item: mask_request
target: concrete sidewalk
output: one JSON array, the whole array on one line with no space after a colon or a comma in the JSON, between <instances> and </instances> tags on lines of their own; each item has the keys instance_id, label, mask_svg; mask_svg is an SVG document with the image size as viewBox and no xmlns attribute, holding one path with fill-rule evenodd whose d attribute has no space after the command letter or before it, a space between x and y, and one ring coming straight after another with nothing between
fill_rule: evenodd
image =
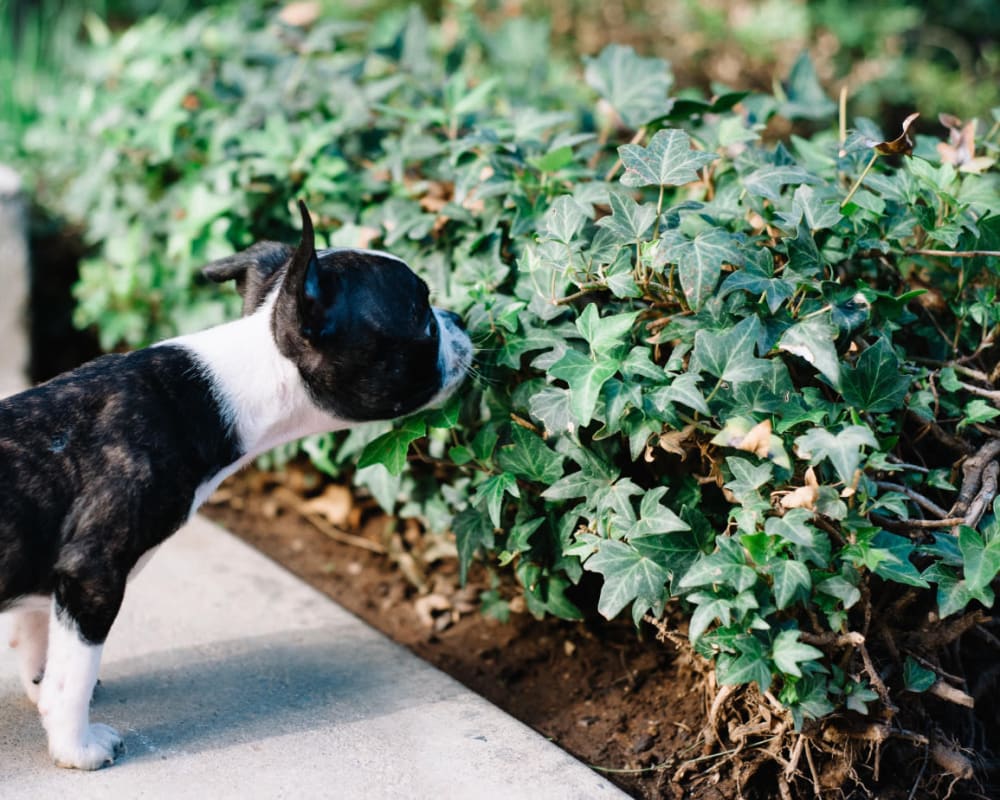
<instances>
[{"instance_id":1,"label":"concrete sidewalk","mask_svg":"<svg viewBox=\"0 0 1000 800\"><path fill-rule=\"evenodd\" d=\"M127 751L113 767L90 774L52 767L37 713L21 692L11 651L0 652L0 796L5 800L64 798L213 798L407 798L533 798L625 798L617 788L530 729L378 633L222 529L198 517L164 545L129 588L123 610L108 641L91 719L111 724L124 734Z\"/></svg>"}]
</instances>

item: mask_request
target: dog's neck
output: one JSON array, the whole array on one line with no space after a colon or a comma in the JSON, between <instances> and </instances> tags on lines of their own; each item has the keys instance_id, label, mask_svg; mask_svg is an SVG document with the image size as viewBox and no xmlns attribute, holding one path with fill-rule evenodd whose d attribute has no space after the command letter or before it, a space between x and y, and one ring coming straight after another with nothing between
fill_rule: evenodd
<instances>
[{"instance_id":1,"label":"dog's neck","mask_svg":"<svg viewBox=\"0 0 1000 800\"><path fill-rule=\"evenodd\" d=\"M199 332L171 339L163 343L185 347L200 361L212 385L224 419L238 437L244 452L244 461L281 444L309 435L344 428L350 424L317 408L309 397L296 364L280 353L273 337L271 321L277 291L273 291L268 299L251 315Z\"/></svg>"}]
</instances>

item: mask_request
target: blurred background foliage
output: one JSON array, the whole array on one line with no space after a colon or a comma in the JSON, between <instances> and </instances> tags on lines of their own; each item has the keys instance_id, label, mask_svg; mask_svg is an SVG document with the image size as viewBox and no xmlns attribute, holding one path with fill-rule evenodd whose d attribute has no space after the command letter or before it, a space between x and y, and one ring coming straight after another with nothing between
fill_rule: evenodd
<instances>
[{"instance_id":1,"label":"blurred background foliage","mask_svg":"<svg viewBox=\"0 0 1000 800\"><path fill-rule=\"evenodd\" d=\"M497 28L511 19L540 20L540 26L521 25L521 44L537 44L561 56L593 55L611 42L631 45L640 53L670 60L679 86L709 88L718 83L733 89L772 90L775 75L787 75L798 54L807 47L823 84L832 96L845 83L850 87L854 112L883 119L894 114L900 119L915 108L930 116L945 112L964 117L995 105L1000 97L1000 19L994 0L921 1L891 0L874 4L865 0L608 0L502 1L426 0L418 4L431 22L474 14L486 28ZM110 29L119 30L152 14L176 21L210 4L188 0L108 0L86 4L69 0L0 0L0 84L8 89L0 95L0 115L7 137L16 137L36 114L38 98L58 90L61 74L78 53L75 45L86 38L100 43ZM405 4L383 0L371 3L322 2L326 10L346 17L371 20Z\"/></svg>"}]
</instances>

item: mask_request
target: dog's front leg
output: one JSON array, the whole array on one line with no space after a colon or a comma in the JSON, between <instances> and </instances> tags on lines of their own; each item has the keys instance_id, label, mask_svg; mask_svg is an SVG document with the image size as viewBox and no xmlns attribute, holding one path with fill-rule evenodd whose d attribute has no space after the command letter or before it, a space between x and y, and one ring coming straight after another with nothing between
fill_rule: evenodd
<instances>
[{"instance_id":1,"label":"dog's front leg","mask_svg":"<svg viewBox=\"0 0 1000 800\"><path fill-rule=\"evenodd\" d=\"M111 764L122 746L122 739L114 729L106 725L90 722L89 708L98 673L103 644L87 641L76 620L54 597L49 624L48 656L38 706L47 735L50 754L57 766L93 770Z\"/></svg>"}]
</instances>

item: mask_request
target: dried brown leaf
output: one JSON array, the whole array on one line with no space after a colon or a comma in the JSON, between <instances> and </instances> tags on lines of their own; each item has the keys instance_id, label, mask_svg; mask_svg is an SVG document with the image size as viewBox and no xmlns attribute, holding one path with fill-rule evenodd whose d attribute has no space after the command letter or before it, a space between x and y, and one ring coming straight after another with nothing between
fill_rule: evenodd
<instances>
[{"instance_id":1,"label":"dried brown leaf","mask_svg":"<svg viewBox=\"0 0 1000 800\"><path fill-rule=\"evenodd\" d=\"M353 497L351 492L347 487L333 484L326 487L322 494L301 504L300 509L304 514L314 514L322 517L334 526L343 527L347 526L353 507Z\"/></svg>"},{"instance_id":2,"label":"dried brown leaf","mask_svg":"<svg viewBox=\"0 0 1000 800\"><path fill-rule=\"evenodd\" d=\"M894 140L877 143L873 145L874 149L879 153L883 155L911 155L914 146L914 142L909 135L909 130L915 120L920 116L919 113L913 113L906 118L902 124L902 133Z\"/></svg>"}]
</instances>

